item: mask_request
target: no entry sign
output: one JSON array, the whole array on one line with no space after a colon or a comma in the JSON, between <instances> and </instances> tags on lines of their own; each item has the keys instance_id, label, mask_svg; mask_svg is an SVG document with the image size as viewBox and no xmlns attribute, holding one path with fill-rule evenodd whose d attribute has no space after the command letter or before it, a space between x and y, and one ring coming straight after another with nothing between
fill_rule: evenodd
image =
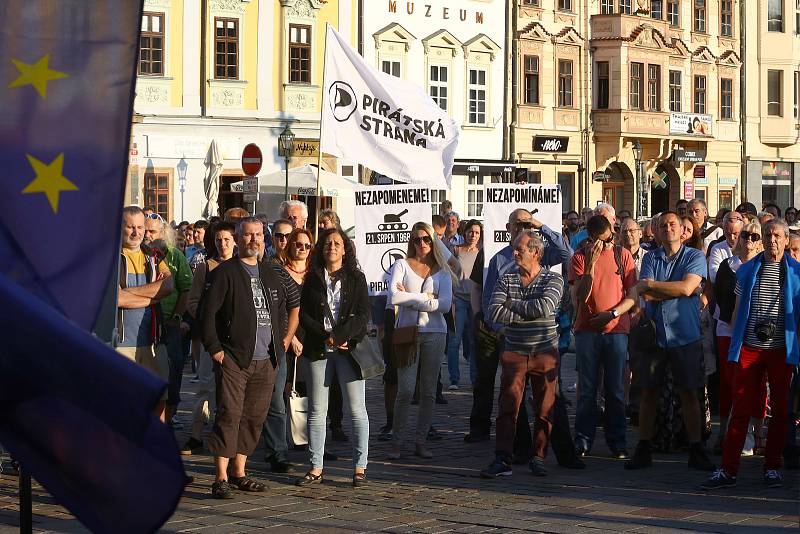
<instances>
[{"instance_id":1,"label":"no entry sign","mask_svg":"<svg viewBox=\"0 0 800 534\"><path fill-rule=\"evenodd\" d=\"M262 157L262 153L259 147L255 144L251 143L246 146L243 150L242 157L242 169L246 176L255 176L261 170L263 158Z\"/></svg>"}]
</instances>

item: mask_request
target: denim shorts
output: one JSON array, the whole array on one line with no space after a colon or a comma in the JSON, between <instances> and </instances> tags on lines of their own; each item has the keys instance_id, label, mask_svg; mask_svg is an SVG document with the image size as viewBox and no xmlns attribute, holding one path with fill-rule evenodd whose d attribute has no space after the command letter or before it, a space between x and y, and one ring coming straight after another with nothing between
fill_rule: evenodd
<instances>
[{"instance_id":1,"label":"denim shorts","mask_svg":"<svg viewBox=\"0 0 800 534\"><path fill-rule=\"evenodd\" d=\"M658 350L640 355L639 363L638 384L644 388L658 388L663 384L667 362L672 366L673 382L676 388L685 390L701 388L705 382L703 345L702 339L687 345L677 347L659 348Z\"/></svg>"}]
</instances>

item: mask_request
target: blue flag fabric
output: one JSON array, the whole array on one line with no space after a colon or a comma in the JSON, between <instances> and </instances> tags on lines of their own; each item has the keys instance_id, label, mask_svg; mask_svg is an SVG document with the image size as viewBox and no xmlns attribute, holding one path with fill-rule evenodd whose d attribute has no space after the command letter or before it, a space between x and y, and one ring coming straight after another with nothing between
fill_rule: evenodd
<instances>
[{"instance_id":1,"label":"blue flag fabric","mask_svg":"<svg viewBox=\"0 0 800 534\"><path fill-rule=\"evenodd\" d=\"M0 4L0 19L7 22L0 27L0 185L0 271L63 313L86 331L93 329L109 278L116 270L119 250L121 206L123 201L142 0L3 0Z\"/></svg>"},{"instance_id":2,"label":"blue flag fabric","mask_svg":"<svg viewBox=\"0 0 800 534\"><path fill-rule=\"evenodd\" d=\"M117 271L139 28L142 9L141 0L2 0L0 8L0 84L0 340L0 441L45 488L93 532L138 533L155 531L173 513L187 480L172 432L151 414L166 385L146 370L126 360L88 334L96 322L106 289Z\"/></svg>"},{"instance_id":3,"label":"blue flag fabric","mask_svg":"<svg viewBox=\"0 0 800 534\"><path fill-rule=\"evenodd\" d=\"M0 406L0 440L33 476L83 523L94 532L139 534L156 531L173 513L187 480L172 431L149 412L163 393L164 383L145 368L131 363L16 285L0 275Z\"/></svg>"}]
</instances>

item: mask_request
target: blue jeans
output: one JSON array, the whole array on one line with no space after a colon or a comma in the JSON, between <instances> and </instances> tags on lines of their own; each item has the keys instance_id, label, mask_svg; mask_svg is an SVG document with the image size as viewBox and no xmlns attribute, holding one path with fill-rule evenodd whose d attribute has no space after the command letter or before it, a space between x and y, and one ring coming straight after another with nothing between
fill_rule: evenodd
<instances>
[{"instance_id":1,"label":"blue jeans","mask_svg":"<svg viewBox=\"0 0 800 534\"><path fill-rule=\"evenodd\" d=\"M275 461L282 462L287 461L288 449L286 420L286 404L284 394L284 388L287 377L287 362L283 361L278 368L275 384L263 430L265 449L265 458Z\"/></svg>"},{"instance_id":2,"label":"blue jeans","mask_svg":"<svg viewBox=\"0 0 800 534\"><path fill-rule=\"evenodd\" d=\"M604 371L605 399L605 435L608 446L620 450L626 447L626 424L624 390L624 376L628 345L628 334L602 334L595 332L575 332L576 355L578 368L579 390L575 420L576 446L591 450L596 432L598 375L601 365Z\"/></svg>"},{"instance_id":3,"label":"blue jeans","mask_svg":"<svg viewBox=\"0 0 800 534\"><path fill-rule=\"evenodd\" d=\"M470 362L470 381L474 382L475 367L474 363L473 346L472 312L470 302L457 297L455 300L455 333L448 337L447 352L447 357L449 376L451 384L458 384L460 380L459 359L459 346L463 343L463 350L465 359Z\"/></svg>"},{"instance_id":4,"label":"blue jeans","mask_svg":"<svg viewBox=\"0 0 800 534\"><path fill-rule=\"evenodd\" d=\"M181 400L180 394L183 370L186 356L183 343L180 327L168 324L164 325L162 342L166 345L169 362L169 379L167 391L167 404L171 406L178 406Z\"/></svg>"},{"instance_id":5,"label":"blue jeans","mask_svg":"<svg viewBox=\"0 0 800 534\"><path fill-rule=\"evenodd\" d=\"M349 356L337 352L328 354L326 359L313 361L301 356L301 363L304 367L309 404L308 424L309 434L309 450L311 454L311 464L313 469L322 469L325 444L329 389L333 379L337 378L342 390L344 404L349 408L354 433L352 437L354 468L367 468L369 429L369 421L366 408L365 381L359 378Z\"/></svg>"}]
</instances>

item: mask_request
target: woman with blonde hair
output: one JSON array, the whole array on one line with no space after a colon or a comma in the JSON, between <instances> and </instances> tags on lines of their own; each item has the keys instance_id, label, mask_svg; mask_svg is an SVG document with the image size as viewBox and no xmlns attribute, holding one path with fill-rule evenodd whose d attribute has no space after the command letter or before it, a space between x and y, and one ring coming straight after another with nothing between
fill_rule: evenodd
<instances>
[{"instance_id":1,"label":"woman with blonde hair","mask_svg":"<svg viewBox=\"0 0 800 534\"><path fill-rule=\"evenodd\" d=\"M457 281L444 256L436 244L436 235L431 225L418 221L412 228L405 259L397 260L393 266L388 290L390 304L397 307L394 339L398 384L398 390L394 412L394 432L392 448L388 459L400 459L405 438L408 412L415 387L418 367L420 371L419 407L415 436L415 455L424 458L433 458L425 446L426 437L431 424L436 385L446 348L447 326L444 315L452 307L453 287Z\"/></svg>"}]
</instances>

